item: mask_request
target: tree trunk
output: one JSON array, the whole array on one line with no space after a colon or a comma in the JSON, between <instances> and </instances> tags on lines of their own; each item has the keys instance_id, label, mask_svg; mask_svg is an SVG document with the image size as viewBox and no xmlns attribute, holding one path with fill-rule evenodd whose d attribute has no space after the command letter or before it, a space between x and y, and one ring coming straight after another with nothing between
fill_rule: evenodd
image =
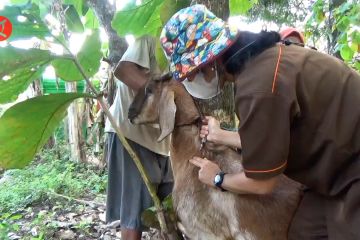
<instances>
[{"instance_id":1,"label":"tree trunk","mask_svg":"<svg viewBox=\"0 0 360 240\"><path fill-rule=\"evenodd\" d=\"M84 144L84 141L82 135L82 128L80 118L81 120L80 113L80 112L78 108L78 100L71 103L71 104L68 109L68 121L69 139L71 158L72 159L78 162L84 162L86 161L86 157L85 152L83 148ZM77 91L76 86L76 82L66 82L65 84L66 92L75 92Z\"/></svg>"},{"instance_id":2,"label":"tree trunk","mask_svg":"<svg viewBox=\"0 0 360 240\"><path fill-rule=\"evenodd\" d=\"M234 129L237 125L235 116L234 111L235 111L234 96L234 83L226 82L224 86L223 91L217 96L213 98L205 100L199 99L195 99L204 115L208 115L213 116L220 121L222 128L229 129ZM191 4L203 4L217 16L225 20L226 21L229 16L229 0L194 0ZM219 76L223 73L219 72Z\"/></svg>"},{"instance_id":3,"label":"tree trunk","mask_svg":"<svg viewBox=\"0 0 360 240\"><path fill-rule=\"evenodd\" d=\"M115 13L115 6L113 6L107 1L92 0L88 0L87 3L94 11L98 19L100 24L105 30L109 38L109 56L107 60L111 67L111 69L114 69L124 53L127 48L127 43L125 38L121 38L117 35L116 31L112 28L111 23ZM113 102L116 88L114 77L109 77L107 84L107 101L110 106Z\"/></svg>"},{"instance_id":4,"label":"tree trunk","mask_svg":"<svg viewBox=\"0 0 360 240\"><path fill-rule=\"evenodd\" d=\"M229 0L194 0L190 3L193 4L202 4L204 5L217 16L225 20L227 20L229 16Z\"/></svg>"},{"instance_id":5,"label":"tree trunk","mask_svg":"<svg viewBox=\"0 0 360 240\"><path fill-rule=\"evenodd\" d=\"M345 2L345 0L330 0L329 3L329 14L328 18L326 22L328 35L327 36L327 48L328 54L332 55L342 60L343 60L340 54L340 51L336 51L337 40L341 33L337 29L333 30L336 23L336 20L334 14L334 10L339 7L339 6Z\"/></svg>"}]
</instances>

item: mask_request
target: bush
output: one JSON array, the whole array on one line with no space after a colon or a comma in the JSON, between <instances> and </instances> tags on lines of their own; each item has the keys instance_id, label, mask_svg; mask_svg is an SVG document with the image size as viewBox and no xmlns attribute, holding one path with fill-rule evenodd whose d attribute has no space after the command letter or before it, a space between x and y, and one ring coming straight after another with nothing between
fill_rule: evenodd
<instances>
[{"instance_id":1,"label":"bush","mask_svg":"<svg viewBox=\"0 0 360 240\"><path fill-rule=\"evenodd\" d=\"M45 199L49 193L54 192L66 195L67 196L76 198L89 196L104 192L106 188L107 175L104 171L92 166L80 163L76 163L69 160L68 153L63 144L62 147L58 147L54 150L45 150L39 155L38 159L29 166L24 169L9 170L5 172L3 177L0 181L0 215L6 212L12 212L20 210L28 205ZM55 156L60 156L60 158L54 157Z\"/></svg>"}]
</instances>

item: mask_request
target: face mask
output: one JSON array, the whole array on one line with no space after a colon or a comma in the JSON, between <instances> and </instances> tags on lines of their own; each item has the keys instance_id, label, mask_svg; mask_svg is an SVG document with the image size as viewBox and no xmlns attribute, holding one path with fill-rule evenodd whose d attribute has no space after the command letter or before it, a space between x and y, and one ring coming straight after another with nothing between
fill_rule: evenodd
<instances>
[{"instance_id":1,"label":"face mask","mask_svg":"<svg viewBox=\"0 0 360 240\"><path fill-rule=\"evenodd\" d=\"M216 73L214 77L210 82L209 80L209 82L205 80L203 73L201 71L196 74L196 75L192 81L188 81L188 79L186 79L182 82L188 92L194 97L202 99L208 99L213 97L220 93L219 84L219 80L218 75L216 70L215 73Z\"/></svg>"}]
</instances>

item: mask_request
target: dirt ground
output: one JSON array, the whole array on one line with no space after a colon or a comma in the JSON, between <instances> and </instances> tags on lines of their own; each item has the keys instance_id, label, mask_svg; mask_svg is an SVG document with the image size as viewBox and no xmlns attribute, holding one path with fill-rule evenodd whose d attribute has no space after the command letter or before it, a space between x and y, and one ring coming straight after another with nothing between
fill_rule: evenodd
<instances>
[{"instance_id":1,"label":"dirt ground","mask_svg":"<svg viewBox=\"0 0 360 240\"><path fill-rule=\"evenodd\" d=\"M78 199L67 199L56 195L55 197L35 204L15 213L22 217L14 222L18 227L18 231L13 231L8 234L8 238L12 240L23 239L34 239L38 240L47 239L65 239L88 240L98 239L109 240L117 240L121 239L120 228L120 221L113 222L109 224L105 224L105 204L98 200ZM148 232L143 232L142 240L156 240L160 239L157 231L152 229Z\"/></svg>"}]
</instances>

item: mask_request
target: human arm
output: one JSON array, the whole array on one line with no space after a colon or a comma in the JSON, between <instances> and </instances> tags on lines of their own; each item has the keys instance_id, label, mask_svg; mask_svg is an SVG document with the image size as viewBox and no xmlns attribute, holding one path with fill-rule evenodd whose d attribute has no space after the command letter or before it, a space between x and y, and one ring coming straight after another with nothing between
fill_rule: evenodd
<instances>
[{"instance_id":1,"label":"human arm","mask_svg":"<svg viewBox=\"0 0 360 240\"><path fill-rule=\"evenodd\" d=\"M116 68L114 72L114 75L123 82L130 88L136 92L145 85L149 77L147 73L146 69L133 62L125 61L120 61Z\"/></svg>"},{"instance_id":2,"label":"human arm","mask_svg":"<svg viewBox=\"0 0 360 240\"><path fill-rule=\"evenodd\" d=\"M137 91L144 86L147 81L150 77L150 73L153 74L155 70L152 64L154 61L154 47L155 41L152 37L146 36L142 36L144 37L137 38L134 43L131 44L126 51L115 69L114 74L118 79L124 83L130 88L135 91Z\"/></svg>"},{"instance_id":3,"label":"human arm","mask_svg":"<svg viewBox=\"0 0 360 240\"><path fill-rule=\"evenodd\" d=\"M224 177L221 187L229 191L240 194L270 194L276 185L277 181L277 176L272 177L268 179L263 179L259 180L246 177L245 172L238 172L240 173L226 174ZM215 187L214 182L215 175L221 171L217 164L205 158L194 157L188 161L200 168L199 171L199 180L205 184L210 186Z\"/></svg>"},{"instance_id":4,"label":"human arm","mask_svg":"<svg viewBox=\"0 0 360 240\"><path fill-rule=\"evenodd\" d=\"M225 130L220 128L220 123L215 118L208 116L207 115L204 121L200 132L200 136L201 138L205 138L206 136L207 141L213 142L219 144L221 144L237 148L241 148L241 142L240 137L238 132Z\"/></svg>"}]
</instances>

